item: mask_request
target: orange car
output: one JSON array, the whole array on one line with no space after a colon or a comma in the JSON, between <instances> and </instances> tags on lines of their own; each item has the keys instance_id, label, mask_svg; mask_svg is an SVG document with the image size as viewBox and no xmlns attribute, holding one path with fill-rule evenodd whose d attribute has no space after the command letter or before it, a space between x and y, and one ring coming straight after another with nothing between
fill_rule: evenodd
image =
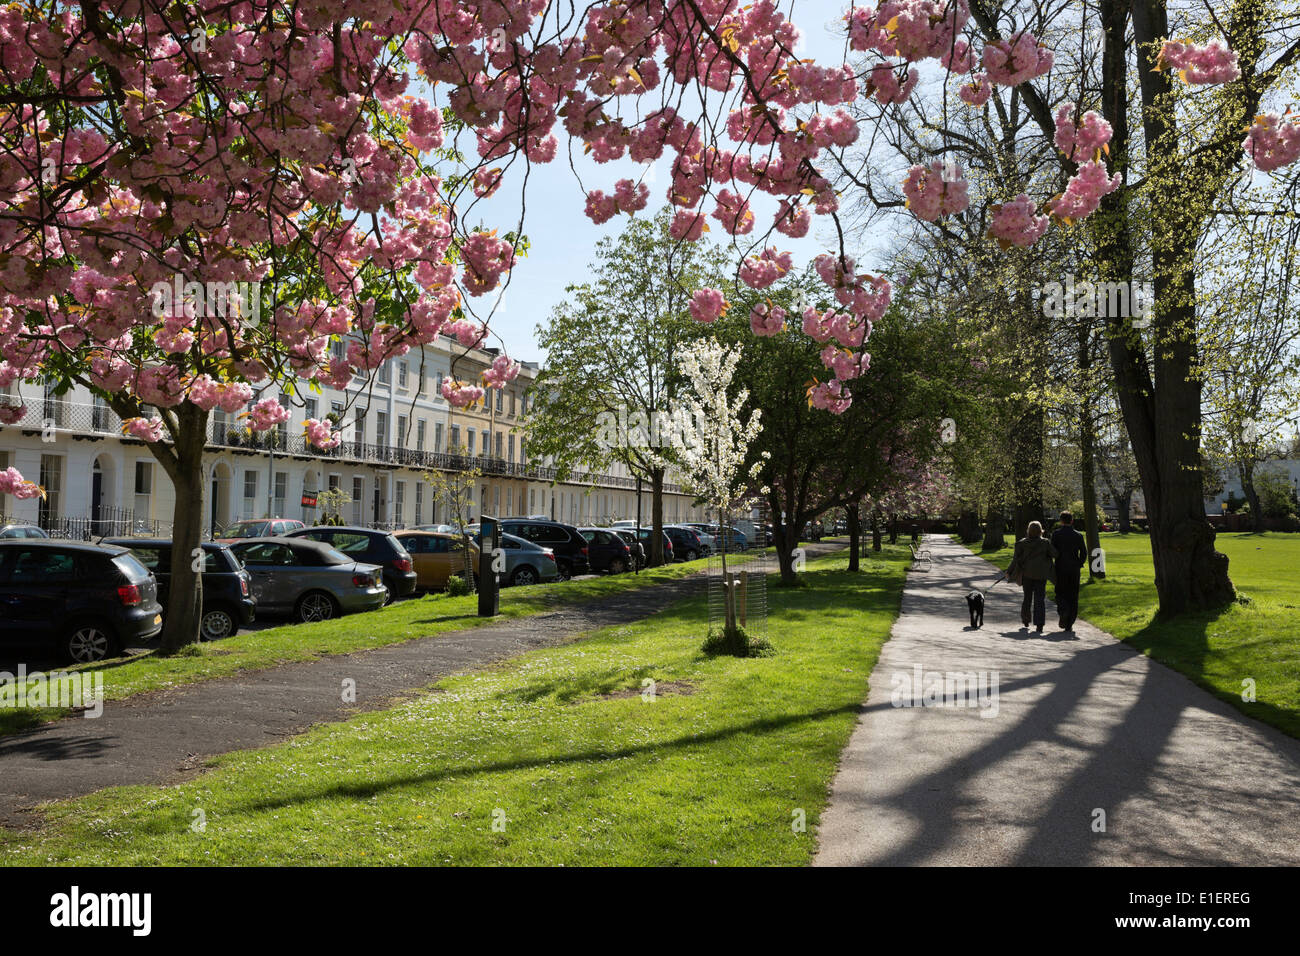
<instances>
[{"instance_id":1,"label":"orange car","mask_svg":"<svg viewBox=\"0 0 1300 956\"><path fill-rule=\"evenodd\" d=\"M425 591L446 589L449 577L455 575L466 577L465 541L461 536L450 533L410 530L394 531L394 535L410 555L417 578L417 590ZM471 567L477 572L479 553L476 545L471 539L469 543Z\"/></svg>"}]
</instances>

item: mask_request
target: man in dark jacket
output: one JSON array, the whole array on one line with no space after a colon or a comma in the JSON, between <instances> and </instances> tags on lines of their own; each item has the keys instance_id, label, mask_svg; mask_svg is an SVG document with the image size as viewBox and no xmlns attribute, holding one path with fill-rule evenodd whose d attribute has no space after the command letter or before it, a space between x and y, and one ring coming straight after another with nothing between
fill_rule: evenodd
<instances>
[{"instance_id":1,"label":"man in dark jacket","mask_svg":"<svg viewBox=\"0 0 1300 956\"><path fill-rule=\"evenodd\" d=\"M1055 565L1055 598L1060 619L1059 624L1062 630L1070 631L1078 614L1078 602L1080 586L1080 573L1088 558L1085 539L1074 526L1071 512L1063 510L1060 514L1061 526L1053 532L1051 540L1057 554Z\"/></svg>"}]
</instances>

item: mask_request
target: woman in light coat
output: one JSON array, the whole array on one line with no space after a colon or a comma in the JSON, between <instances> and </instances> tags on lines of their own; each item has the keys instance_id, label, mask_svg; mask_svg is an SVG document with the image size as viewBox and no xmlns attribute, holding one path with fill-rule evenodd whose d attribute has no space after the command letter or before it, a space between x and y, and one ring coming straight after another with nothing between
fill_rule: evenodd
<instances>
[{"instance_id":1,"label":"woman in light coat","mask_svg":"<svg viewBox=\"0 0 1300 956\"><path fill-rule=\"evenodd\" d=\"M1044 537L1041 522L1033 521L1028 525L1026 537L1016 542L1012 563L1008 569L1008 579L1022 585L1023 597L1021 612L1022 625L1027 628L1031 622L1031 604L1032 608L1032 620L1038 633L1042 632L1045 621L1045 598L1047 581L1053 578L1055 560L1058 553L1049 539Z\"/></svg>"}]
</instances>

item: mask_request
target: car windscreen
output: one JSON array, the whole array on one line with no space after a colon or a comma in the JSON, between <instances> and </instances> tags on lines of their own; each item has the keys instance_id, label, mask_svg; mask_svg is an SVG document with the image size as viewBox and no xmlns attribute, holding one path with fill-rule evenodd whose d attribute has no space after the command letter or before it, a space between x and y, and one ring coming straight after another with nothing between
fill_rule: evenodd
<instances>
[{"instance_id":1,"label":"car windscreen","mask_svg":"<svg viewBox=\"0 0 1300 956\"><path fill-rule=\"evenodd\" d=\"M226 530L224 537L259 537L265 535L268 527L268 521L244 521L230 525Z\"/></svg>"}]
</instances>

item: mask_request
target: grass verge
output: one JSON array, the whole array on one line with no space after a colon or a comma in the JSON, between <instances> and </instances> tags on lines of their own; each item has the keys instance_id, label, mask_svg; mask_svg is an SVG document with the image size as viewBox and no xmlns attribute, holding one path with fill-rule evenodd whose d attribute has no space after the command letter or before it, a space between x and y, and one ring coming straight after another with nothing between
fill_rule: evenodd
<instances>
[{"instance_id":1,"label":"grass verge","mask_svg":"<svg viewBox=\"0 0 1300 956\"><path fill-rule=\"evenodd\" d=\"M1111 533L1100 536L1106 556L1106 578L1083 583L1080 595L1080 617L1180 672L1202 687L1247 714L1296 737L1300 737L1300 627L1300 535L1280 533L1220 533L1215 546L1230 558L1230 574L1239 592L1239 602L1214 611L1191 613L1170 619L1159 617L1149 538L1145 535ZM1011 548L981 554L1005 570L1011 558ZM1242 700L1247 681L1253 681L1255 701Z\"/></svg>"},{"instance_id":2,"label":"grass verge","mask_svg":"<svg viewBox=\"0 0 1300 956\"><path fill-rule=\"evenodd\" d=\"M167 657L152 651L128 658L118 658L95 665L61 668L69 673L103 674L104 700L118 700L145 692L179 686L326 656L366 650L458 630L539 614L566 606L598 600L632 589L679 579L706 568L706 559L646 570L638 574L610 575L595 579L503 589L499 616L481 619L477 614L477 596L430 595L398 602L382 609L309 625L287 624L262 630L243 632L220 641L196 646L195 652ZM0 735L17 732L70 714L67 708L0 707Z\"/></svg>"},{"instance_id":3,"label":"grass verge","mask_svg":"<svg viewBox=\"0 0 1300 956\"><path fill-rule=\"evenodd\" d=\"M607 629L563 646L535 651L487 669L447 680L396 708L321 727L275 747L224 755L202 777L177 787L123 787L48 806L43 830L0 834L0 863L112 865L530 864L547 865L683 864L688 865L801 864L810 861L828 786L867 690L867 679L897 614L908 560L905 548L867 556L858 575L842 571L844 556L809 561L807 588L770 591L769 632L776 654L765 658L706 657L699 649L708 621L703 597L688 599L635 625ZM196 833L197 809L207 824Z\"/></svg>"}]
</instances>

